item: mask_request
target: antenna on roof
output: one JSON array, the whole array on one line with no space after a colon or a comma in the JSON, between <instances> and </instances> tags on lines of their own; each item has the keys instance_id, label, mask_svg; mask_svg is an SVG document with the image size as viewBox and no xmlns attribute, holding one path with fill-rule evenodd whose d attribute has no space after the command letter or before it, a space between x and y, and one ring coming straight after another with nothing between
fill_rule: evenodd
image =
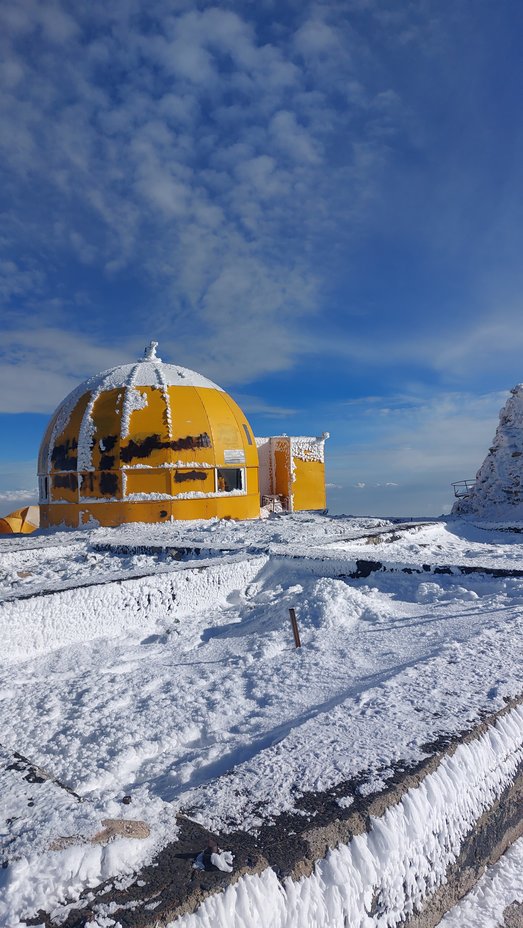
<instances>
[{"instance_id":1,"label":"antenna on roof","mask_svg":"<svg viewBox=\"0 0 523 928\"><path fill-rule=\"evenodd\" d=\"M161 359L157 357L156 352L158 345L158 341L151 341L147 347L145 348L144 353L143 360L156 360L160 361Z\"/></svg>"}]
</instances>

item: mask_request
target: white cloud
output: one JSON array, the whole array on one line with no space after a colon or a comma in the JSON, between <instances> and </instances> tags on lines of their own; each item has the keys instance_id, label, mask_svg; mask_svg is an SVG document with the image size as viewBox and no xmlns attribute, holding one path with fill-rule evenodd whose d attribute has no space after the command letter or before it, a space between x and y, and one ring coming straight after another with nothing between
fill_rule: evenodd
<instances>
[{"instance_id":1,"label":"white cloud","mask_svg":"<svg viewBox=\"0 0 523 928\"><path fill-rule=\"evenodd\" d=\"M249 415L256 415L259 417L289 418L297 414L297 410L287 407L279 406L269 403L261 398L247 394L239 393L235 391L234 398L242 410Z\"/></svg>"},{"instance_id":2,"label":"white cloud","mask_svg":"<svg viewBox=\"0 0 523 928\"><path fill-rule=\"evenodd\" d=\"M418 395L379 398L374 396L343 406L346 412L344 425L339 421L327 459L327 477L359 490L366 488L367 507L372 504L374 513L398 515L412 513L413 500L417 514L436 515L445 510L449 511L453 500L452 481L473 477L484 459L497 427L499 410L507 397L502 391L479 395L460 392L432 396L421 391ZM357 500L346 493L345 511L355 511ZM367 475L364 483L358 479L363 470ZM380 409L387 409L387 416L379 415Z\"/></svg>"},{"instance_id":3,"label":"white cloud","mask_svg":"<svg viewBox=\"0 0 523 928\"><path fill-rule=\"evenodd\" d=\"M460 325L451 339L443 338L434 341L429 357L436 369L457 374L469 374L475 370L507 370L508 366L517 358L517 365L521 371L521 354L523 350L523 334L520 321L523 304L515 308L496 307L475 319L473 326L467 323Z\"/></svg>"},{"instance_id":4,"label":"white cloud","mask_svg":"<svg viewBox=\"0 0 523 928\"><path fill-rule=\"evenodd\" d=\"M36 499L38 496L38 491L36 487L31 488L19 489L0 491L0 501L12 501L32 499Z\"/></svg>"},{"instance_id":5,"label":"white cloud","mask_svg":"<svg viewBox=\"0 0 523 928\"><path fill-rule=\"evenodd\" d=\"M412 364L414 359L418 366L438 374L448 383L470 383L471 379L503 374L507 381L507 389L522 377L523 331L519 322L523 306L512 304L508 306L493 305L477 312L472 322L465 313L450 323L431 316L417 329L399 325L395 331L388 326L380 330L379 326L369 327L368 334L357 334L351 331L350 338L340 338L339 331L331 335L323 329L313 335L309 333L298 336L297 349L305 354L315 352L350 362L356 368L381 370L385 367L399 367Z\"/></svg>"},{"instance_id":6,"label":"white cloud","mask_svg":"<svg viewBox=\"0 0 523 928\"><path fill-rule=\"evenodd\" d=\"M172 6L160 0L149 8L136 4L71 9L66 3L17 0L0 11L7 26L2 35L5 86L0 146L11 189L18 191L5 220L4 298L25 297L15 305L30 327L37 326L43 293L50 298L49 272L65 274L70 256L97 275L123 283L131 272L149 293L147 311L152 325L172 333L184 351L190 341L187 312L216 376L238 382L292 366L300 352L301 320L319 307L315 251L323 248L338 213L354 216L359 229L373 179L374 166L388 149L373 140L374 129L362 123L356 141L347 148L338 168L323 168L325 146L337 146L353 117L375 94L363 91L365 79L347 53L344 18L318 22L313 6L302 9L289 29L272 27L271 39L241 12L208 5L196 10L188 3ZM83 323L83 312L69 303L67 312L57 313L50 323L74 329ZM53 371L50 354L45 366L48 396L69 380L58 365ZM143 308L131 307L124 323L130 331L143 329ZM41 256L22 267L11 255L22 250ZM89 312L98 324L106 312L91 304ZM31 42L32 56L24 55L19 37ZM351 88L347 105L340 108L339 94ZM379 92L383 108L391 103L385 87Z\"/></svg>"},{"instance_id":7,"label":"white cloud","mask_svg":"<svg viewBox=\"0 0 523 928\"><path fill-rule=\"evenodd\" d=\"M3 460L0 465L0 517L8 514L14 510L37 502L38 496L36 485L36 459L31 461L23 460ZM2 450L5 454L9 449L8 443L4 443Z\"/></svg>"},{"instance_id":8,"label":"white cloud","mask_svg":"<svg viewBox=\"0 0 523 928\"><path fill-rule=\"evenodd\" d=\"M13 297L17 298L22 297L29 293L37 293L42 290L44 282L44 275L43 271L35 267L33 262L23 264L23 261L7 260L0 260L0 299L8 304Z\"/></svg>"},{"instance_id":9,"label":"white cloud","mask_svg":"<svg viewBox=\"0 0 523 928\"><path fill-rule=\"evenodd\" d=\"M295 114L289 111L281 110L274 115L270 124L270 131L275 141L277 148L296 161L314 164L320 163L321 158L321 147L318 141L313 139L304 126L299 124Z\"/></svg>"},{"instance_id":10,"label":"white cloud","mask_svg":"<svg viewBox=\"0 0 523 928\"><path fill-rule=\"evenodd\" d=\"M340 53L340 39L336 31L320 19L308 19L296 32L294 38L294 43L297 50L305 56L313 56L327 54L331 54L335 51Z\"/></svg>"},{"instance_id":11,"label":"white cloud","mask_svg":"<svg viewBox=\"0 0 523 928\"><path fill-rule=\"evenodd\" d=\"M51 412L78 383L92 374L120 363L128 362L141 354L136 345L125 344L122 348L111 347L58 329L40 327L6 332L4 336L4 356L0 363L0 412L16 413L27 412Z\"/></svg>"},{"instance_id":12,"label":"white cloud","mask_svg":"<svg viewBox=\"0 0 523 928\"><path fill-rule=\"evenodd\" d=\"M430 317L409 333L369 326L367 334L329 335L322 318L313 334L306 327L321 305L333 264L345 260L343 236L362 235L380 191L394 133L417 134L405 102L388 83L388 71L374 68L373 49L338 5L305 3L283 23L259 21L246 9L179 3L84 5L19 0L2 4L3 131L0 140L8 184L17 193L5 218L0 288L8 326L18 328L11 313L19 313L29 331L39 333L44 310L50 328L83 329L88 313L91 333L106 325L113 340L122 328L141 333L148 324L166 346L166 356L204 370L220 382L245 383L267 373L289 369L303 356L321 353L365 367L397 366L412 360L458 383L478 371L517 370L523 346L519 307L483 297L472 326L465 316L450 329ZM70 258L79 260L104 285L107 277L118 286L139 280L147 306L134 306L112 326L105 307L68 305L60 288ZM28 358L19 404L26 409L37 383L42 389L34 408L42 408L87 373L105 364L92 334L93 351L77 354L67 371L43 339L44 358ZM346 9L365 9L388 42L416 41L423 52L437 26L418 3L392 13L380 3L351 0ZM3 385L13 382L12 359L4 355L0 375ZM126 361L127 345L108 355ZM48 317L51 295L62 302ZM22 41L31 41L32 56L25 55ZM347 316L366 313L357 306L348 308ZM443 230L461 240L462 228ZM31 258L17 259L23 249Z\"/></svg>"}]
</instances>

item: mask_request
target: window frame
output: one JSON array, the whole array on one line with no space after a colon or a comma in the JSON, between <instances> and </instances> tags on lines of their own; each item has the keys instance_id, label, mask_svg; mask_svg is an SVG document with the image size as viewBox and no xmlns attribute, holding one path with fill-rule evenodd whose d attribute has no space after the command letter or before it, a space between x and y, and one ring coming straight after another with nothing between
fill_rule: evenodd
<instances>
[{"instance_id":1,"label":"window frame","mask_svg":"<svg viewBox=\"0 0 523 928\"><path fill-rule=\"evenodd\" d=\"M224 466L215 468L215 493L221 496L229 496L230 494L239 495L247 495L246 467L234 467ZM240 476L241 487L233 490L221 490L218 488L219 472L223 471L234 471L239 472Z\"/></svg>"}]
</instances>

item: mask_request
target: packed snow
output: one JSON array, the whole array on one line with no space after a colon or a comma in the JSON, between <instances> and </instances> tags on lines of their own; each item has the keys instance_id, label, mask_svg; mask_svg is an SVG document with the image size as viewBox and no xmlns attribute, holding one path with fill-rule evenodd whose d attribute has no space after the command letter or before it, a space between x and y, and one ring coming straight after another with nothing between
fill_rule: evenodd
<instances>
[{"instance_id":1,"label":"packed snow","mask_svg":"<svg viewBox=\"0 0 523 928\"><path fill-rule=\"evenodd\" d=\"M307 461L325 462L325 441L329 434L325 432L323 437L310 437L306 436L292 437L290 440L291 458Z\"/></svg>"},{"instance_id":2,"label":"packed snow","mask_svg":"<svg viewBox=\"0 0 523 928\"><path fill-rule=\"evenodd\" d=\"M381 818L372 818L368 833L355 836L350 843L331 850L316 864L313 874L296 882L290 879L280 882L272 869L265 870L260 876L246 876L221 894L212 896L193 914L176 919L168 928L330 928L347 925L394 928L420 909L423 900L444 882L447 869L457 858L462 840L483 812L488 809L510 782L523 758L523 710L518 707L477 740L461 745L415 788L410 789L396 806L389 808Z\"/></svg>"},{"instance_id":3,"label":"packed snow","mask_svg":"<svg viewBox=\"0 0 523 928\"><path fill-rule=\"evenodd\" d=\"M124 879L176 835L176 813L182 810L221 835L239 826L253 830L283 811L295 809L300 796L358 777L362 792L380 791L395 768L419 761L437 737L456 735L522 691L523 551L519 533L453 520L404 528L385 521L297 514L250 522L211 521L45 533L0 542L0 632L2 640L0 706L3 766L1 775L3 855L9 866L0 871L2 924L15 928L39 908L56 911L108 876ZM143 839L119 837L104 846L91 842L104 820L120 818L145 821L151 834ZM431 572L437 565L521 568L522 576L454 575ZM347 579L355 562L365 558L389 566L362 580ZM17 753L46 774L42 783L29 783ZM288 609L296 608L303 648L294 649ZM470 810L484 795L479 787L470 791ZM427 564L421 575L402 568ZM488 747L473 763L488 763ZM331 856L326 873L339 866Z\"/></svg>"}]
</instances>

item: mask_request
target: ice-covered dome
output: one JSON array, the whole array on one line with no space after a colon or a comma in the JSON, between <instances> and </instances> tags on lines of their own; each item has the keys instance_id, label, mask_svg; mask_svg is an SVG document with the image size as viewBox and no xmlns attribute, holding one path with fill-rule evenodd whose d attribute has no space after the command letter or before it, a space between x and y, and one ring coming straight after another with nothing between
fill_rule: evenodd
<instances>
[{"instance_id":1,"label":"ice-covered dome","mask_svg":"<svg viewBox=\"0 0 523 928\"><path fill-rule=\"evenodd\" d=\"M106 526L132 521L164 521L170 518L206 518L216 515L247 519L259 515L258 456L250 425L240 408L223 389L197 372L162 361L156 354L157 342L151 342L141 360L104 371L83 382L62 402L51 419L40 450L38 471L43 525L67 524L76 526L95 519Z\"/></svg>"}]
</instances>

